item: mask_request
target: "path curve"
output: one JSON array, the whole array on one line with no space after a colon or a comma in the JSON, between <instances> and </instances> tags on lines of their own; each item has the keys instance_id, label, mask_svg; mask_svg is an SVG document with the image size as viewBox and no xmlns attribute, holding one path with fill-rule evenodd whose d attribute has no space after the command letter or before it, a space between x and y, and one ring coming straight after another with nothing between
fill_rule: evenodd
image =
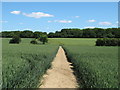
<instances>
[{"instance_id":1,"label":"path curve","mask_svg":"<svg viewBox=\"0 0 120 90\"><path fill-rule=\"evenodd\" d=\"M68 62L64 51L62 47L60 46L59 45L59 49L57 53L55 58L54 59L52 63L52 65L51 69L47 70L47 73L43 76L42 85L41 84L40 88L77 88L78 84L77 85L77 81L73 73L73 70L69 67L72 67L69 62Z\"/></svg>"}]
</instances>

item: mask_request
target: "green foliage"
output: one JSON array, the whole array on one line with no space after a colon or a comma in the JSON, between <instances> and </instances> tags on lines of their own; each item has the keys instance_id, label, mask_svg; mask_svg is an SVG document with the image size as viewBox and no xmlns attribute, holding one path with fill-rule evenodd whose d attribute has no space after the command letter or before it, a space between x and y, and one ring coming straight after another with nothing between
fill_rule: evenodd
<instances>
[{"instance_id":1,"label":"green foliage","mask_svg":"<svg viewBox=\"0 0 120 90\"><path fill-rule=\"evenodd\" d=\"M19 44L21 42L21 38L19 36L15 36L8 42L10 43L14 43Z\"/></svg>"},{"instance_id":2,"label":"green foliage","mask_svg":"<svg viewBox=\"0 0 120 90\"><path fill-rule=\"evenodd\" d=\"M4 31L0 34L2 34L2 37L11 38L16 35L19 36L20 36L20 31Z\"/></svg>"},{"instance_id":3,"label":"green foliage","mask_svg":"<svg viewBox=\"0 0 120 90\"><path fill-rule=\"evenodd\" d=\"M119 46L119 43L120 39L116 38L100 38L102 39L97 39L96 44L96 46Z\"/></svg>"},{"instance_id":4,"label":"green foliage","mask_svg":"<svg viewBox=\"0 0 120 90\"><path fill-rule=\"evenodd\" d=\"M20 35L21 38L40 38L41 35L46 35L50 38L120 38L120 28L108 28L106 29L100 28L88 29L90 28L83 29L73 28L69 28L67 29L63 29L60 31L56 31L55 33L51 32L48 34L45 32L41 32L37 31L35 32L27 30L23 31L3 31L0 36L10 38L14 36L15 35Z\"/></svg>"},{"instance_id":5,"label":"green foliage","mask_svg":"<svg viewBox=\"0 0 120 90\"><path fill-rule=\"evenodd\" d=\"M33 32L28 30L24 30L26 31L23 31L20 33L20 37L25 38L33 38Z\"/></svg>"},{"instance_id":6,"label":"green foliage","mask_svg":"<svg viewBox=\"0 0 120 90\"><path fill-rule=\"evenodd\" d=\"M41 35L39 40L44 44L48 42L48 38L47 35Z\"/></svg>"},{"instance_id":7,"label":"green foliage","mask_svg":"<svg viewBox=\"0 0 120 90\"><path fill-rule=\"evenodd\" d=\"M96 44L96 46L102 46L106 43L101 39L97 39Z\"/></svg>"},{"instance_id":8,"label":"green foliage","mask_svg":"<svg viewBox=\"0 0 120 90\"><path fill-rule=\"evenodd\" d=\"M65 45L64 48L65 50L69 61L73 63L73 69L75 72L76 77L77 75L77 79L79 83L80 88L118 88L118 56L118 47L101 47L85 46L81 46L81 47L77 45Z\"/></svg>"},{"instance_id":9,"label":"green foliage","mask_svg":"<svg viewBox=\"0 0 120 90\"><path fill-rule=\"evenodd\" d=\"M8 44L9 39L4 39L3 37L2 50L2 71L3 83L2 87L5 88L38 88L43 75L46 71L51 65L51 63L56 54L58 47L57 45L33 45L29 43L32 39L22 39L22 40L21 44L13 44L15 45Z\"/></svg>"},{"instance_id":10,"label":"green foliage","mask_svg":"<svg viewBox=\"0 0 120 90\"><path fill-rule=\"evenodd\" d=\"M48 35L47 34L46 32L34 32L34 38L39 39L37 38L41 38L39 37L44 34L44 35Z\"/></svg>"},{"instance_id":11,"label":"green foliage","mask_svg":"<svg viewBox=\"0 0 120 90\"><path fill-rule=\"evenodd\" d=\"M35 40L33 40L29 42L32 44L37 44L39 43Z\"/></svg>"},{"instance_id":12,"label":"green foliage","mask_svg":"<svg viewBox=\"0 0 120 90\"><path fill-rule=\"evenodd\" d=\"M62 29L61 31L57 31L54 33L50 32L48 35L49 38L120 38L120 28L108 28L106 29L100 28L88 29L90 28L85 29L81 29L71 28L69 29Z\"/></svg>"},{"instance_id":13,"label":"green foliage","mask_svg":"<svg viewBox=\"0 0 120 90\"><path fill-rule=\"evenodd\" d=\"M39 31L35 32L27 30L24 31L4 31L0 33L1 34L0 37L9 38L11 38L16 35L21 37L22 38L39 38L41 34L42 36L42 34L47 35L47 33L45 32L37 32Z\"/></svg>"}]
</instances>

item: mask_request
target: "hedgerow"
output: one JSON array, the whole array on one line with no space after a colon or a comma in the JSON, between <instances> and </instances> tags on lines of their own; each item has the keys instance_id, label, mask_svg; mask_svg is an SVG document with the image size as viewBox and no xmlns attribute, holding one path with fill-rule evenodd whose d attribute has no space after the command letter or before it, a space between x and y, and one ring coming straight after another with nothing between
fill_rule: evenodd
<instances>
[{"instance_id":1,"label":"hedgerow","mask_svg":"<svg viewBox=\"0 0 120 90\"><path fill-rule=\"evenodd\" d=\"M97 46L120 46L120 39L116 38L99 38L98 40L97 38L96 45Z\"/></svg>"},{"instance_id":2,"label":"hedgerow","mask_svg":"<svg viewBox=\"0 0 120 90\"><path fill-rule=\"evenodd\" d=\"M13 43L18 44L21 42L21 38L18 36L17 35L13 36L13 37L9 42L9 43Z\"/></svg>"}]
</instances>

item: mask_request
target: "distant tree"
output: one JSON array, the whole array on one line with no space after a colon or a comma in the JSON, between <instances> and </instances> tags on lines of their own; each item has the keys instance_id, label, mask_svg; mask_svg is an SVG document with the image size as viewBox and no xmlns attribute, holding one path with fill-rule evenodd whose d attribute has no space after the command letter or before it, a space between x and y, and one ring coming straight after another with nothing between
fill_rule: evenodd
<instances>
[{"instance_id":1,"label":"distant tree","mask_svg":"<svg viewBox=\"0 0 120 90\"><path fill-rule=\"evenodd\" d=\"M46 32L41 32L37 31L35 32L26 30L24 31L2 31L1 36L2 34L2 37L8 38L12 38L13 36L18 35L19 37L19 34L21 38L40 38L40 36L44 34L45 35L46 35L50 38L120 38L120 28L110 28L104 29L100 28L88 29L90 28L83 29L73 28L69 28L67 29L62 29L61 31L57 31L54 33L50 32L48 35Z\"/></svg>"},{"instance_id":2,"label":"distant tree","mask_svg":"<svg viewBox=\"0 0 120 90\"><path fill-rule=\"evenodd\" d=\"M8 42L10 43L14 43L19 44L21 42L21 38L18 36L17 35L13 36L13 38Z\"/></svg>"},{"instance_id":3,"label":"distant tree","mask_svg":"<svg viewBox=\"0 0 120 90\"><path fill-rule=\"evenodd\" d=\"M120 46L120 39L118 39L118 46Z\"/></svg>"},{"instance_id":4,"label":"distant tree","mask_svg":"<svg viewBox=\"0 0 120 90\"><path fill-rule=\"evenodd\" d=\"M0 37L2 37L2 32L0 32Z\"/></svg>"},{"instance_id":5,"label":"distant tree","mask_svg":"<svg viewBox=\"0 0 120 90\"><path fill-rule=\"evenodd\" d=\"M30 41L31 44L35 44L39 43L35 40Z\"/></svg>"},{"instance_id":6,"label":"distant tree","mask_svg":"<svg viewBox=\"0 0 120 90\"><path fill-rule=\"evenodd\" d=\"M34 35L32 31L26 30L24 31L23 31L20 33L20 37L23 38L33 38Z\"/></svg>"},{"instance_id":7,"label":"distant tree","mask_svg":"<svg viewBox=\"0 0 120 90\"><path fill-rule=\"evenodd\" d=\"M40 32L34 32L34 38L37 38L35 39L40 38L40 36L44 33Z\"/></svg>"},{"instance_id":8,"label":"distant tree","mask_svg":"<svg viewBox=\"0 0 120 90\"><path fill-rule=\"evenodd\" d=\"M48 38L47 35L41 35L39 40L44 44L48 42Z\"/></svg>"},{"instance_id":9,"label":"distant tree","mask_svg":"<svg viewBox=\"0 0 120 90\"><path fill-rule=\"evenodd\" d=\"M50 32L48 35L49 38L54 38L54 33Z\"/></svg>"},{"instance_id":10,"label":"distant tree","mask_svg":"<svg viewBox=\"0 0 120 90\"><path fill-rule=\"evenodd\" d=\"M104 46L105 45L105 41L104 40L99 38L98 40L97 38L96 45L97 46Z\"/></svg>"},{"instance_id":11,"label":"distant tree","mask_svg":"<svg viewBox=\"0 0 120 90\"><path fill-rule=\"evenodd\" d=\"M107 35L106 33L106 37L111 38L115 37L114 36L112 33L108 33Z\"/></svg>"},{"instance_id":12,"label":"distant tree","mask_svg":"<svg viewBox=\"0 0 120 90\"><path fill-rule=\"evenodd\" d=\"M96 46L119 46L120 43L118 38L100 38L102 39L97 39L96 44Z\"/></svg>"}]
</instances>

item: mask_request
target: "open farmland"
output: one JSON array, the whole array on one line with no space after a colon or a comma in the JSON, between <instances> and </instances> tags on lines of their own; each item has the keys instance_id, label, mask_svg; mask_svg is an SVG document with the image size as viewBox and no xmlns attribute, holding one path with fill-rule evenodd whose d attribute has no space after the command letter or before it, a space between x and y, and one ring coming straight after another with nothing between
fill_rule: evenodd
<instances>
[{"instance_id":1,"label":"open farmland","mask_svg":"<svg viewBox=\"0 0 120 90\"><path fill-rule=\"evenodd\" d=\"M2 51L2 60L3 82L3 88L32 88L30 87L34 88L38 87L38 85L42 76L45 72L50 66L51 61L52 61L56 54L58 47L57 45L33 45L29 43L31 39L22 39L22 40L21 44L9 44L9 39L7 39L3 38L3 41L2 46L3 44Z\"/></svg>"},{"instance_id":2,"label":"open farmland","mask_svg":"<svg viewBox=\"0 0 120 90\"><path fill-rule=\"evenodd\" d=\"M64 46L65 50L70 61L71 62L73 63L74 69L76 73L77 78L78 76L78 80L80 84L81 85L83 86L81 87L86 87L91 88L89 87L96 88L117 88L118 86L118 48L116 47L89 47L69 46Z\"/></svg>"},{"instance_id":3,"label":"open farmland","mask_svg":"<svg viewBox=\"0 0 120 90\"><path fill-rule=\"evenodd\" d=\"M46 70L50 67L50 64L55 56L58 48L58 45L63 45L64 50L65 49L68 60L74 64L71 64L75 67L73 69L75 72L75 74L79 83L80 88L85 87L92 88L117 88L118 86L118 47L101 47L95 46L95 43L96 39L88 38L49 38L49 40L47 44L43 45L33 45L29 43L32 39L22 39L22 42L19 44L8 44L9 40L10 39L3 38L3 65L3 87L20 87L24 88L29 87L36 88Z\"/></svg>"},{"instance_id":4,"label":"open farmland","mask_svg":"<svg viewBox=\"0 0 120 90\"><path fill-rule=\"evenodd\" d=\"M11 2L13 0L8 0L9 2L3 0L1 7L3 9L1 10L2 18L0 22L2 25L0 33L0 40L2 40L1 44L2 46L1 50L2 52L0 64L1 64L0 68L2 80L0 78L0 87L2 86L3 89L8 89L25 88L32 89L30 88L36 89L51 88L58 89L56 88L65 89L73 89L80 89L85 88L92 89L108 89L112 88L116 90L120 87L119 72L119 54L118 50L120 45L120 22L118 19L120 15L118 15L118 11L120 11L120 2L117 0L112 0L115 2L109 2L109 0L102 2L100 0L96 0L99 2L92 2L91 0L87 1L83 0L83 2L79 2L74 0L69 2L68 0L64 1L52 2L45 2L41 0L37 2L33 0L21 2Z\"/></svg>"},{"instance_id":5,"label":"open farmland","mask_svg":"<svg viewBox=\"0 0 120 90\"><path fill-rule=\"evenodd\" d=\"M95 46L95 43L96 39L84 38L65 38L58 39L54 38L56 39L51 39L52 42L58 42L63 46L65 50L69 61L73 63L74 69L75 72L79 83L80 87L97 88L117 88L118 86L118 47L99 47Z\"/></svg>"},{"instance_id":6,"label":"open farmland","mask_svg":"<svg viewBox=\"0 0 120 90\"><path fill-rule=\"evenodd\" d=\"M55 45L53 44L57 45L55 44L64 45L73 45L86 46L94 46L95 44L96 39L94 38L50 38L49 41L49 43Z\"/></svg>"}]
</instances>

